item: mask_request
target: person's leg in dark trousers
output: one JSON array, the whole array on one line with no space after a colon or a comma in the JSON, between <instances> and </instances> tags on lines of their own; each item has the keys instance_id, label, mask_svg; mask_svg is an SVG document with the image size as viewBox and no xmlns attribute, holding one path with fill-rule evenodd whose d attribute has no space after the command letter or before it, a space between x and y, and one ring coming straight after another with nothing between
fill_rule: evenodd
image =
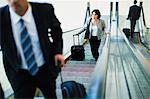
<instances>
[{"instance_id":1,"label":"person's leg in dark trousers","mask_svg":"<svg viewBox=\"0 0 150 99\"><path fill-rule=\"evenodd\" d=\"M19 84L18 85L18 87L17 88L13 88L14 92L15 99L26 98L33 98L35 94L36 88L36 84L33 77L25 70L19 70L18 75L16 75L17 79L15 83Z\"/></svg>"},{"instance_id":2,"label":"person's leg in dark trousers","mask_svg":"<svg viewBox=\"0 0 150 99\"><path fill-rule=\"evenodd\" d=\"M56 78L52 78L50 72L48 68L44 65L45 66L40 67L38 74L36 76L32 76L25 70L20 70L19 74L18 75L20 79L19 82L20 80L20 84L21 86L14 90L15 92L15 97L16 99L25 98L29 98L33 99L33 98L35 95L36 88L39 88L42 92L45 98L54 99L58 98L56 96L56 89L55 91L56 87Z\"/></svg>"},{"instance_id":3,"label":"person's leg in dark trousers","mask_svg":"<svg viewBox=\"0 0 150 99\"><path fill-rule=\"evenodd\" d=\"M90 41L89 39L90 43L91 49L92 54L96 61L98 58L99 54L98 50L100 43L101 40L97 40L97 37L91 37Z\"/></svg>"},{"instance_id":4,"label":"person's leg in dark trousers","mask_svg":"<svg viewBox=\"0 0 150 99\"><path fill-rule=\"evenodd\" d=\"M56 96L56 78L51 77L50 70L49 72L48 66L47 68L45 64L43 67L41 67L39 72L37 76L36 77L36 82L38 87L42 92L45 98L54 99L58 98Z\"/></svg>"},{"instance_id":5,"label":"person's leg in dark trousers","mask_svg":"<svg viewBox=\"0 0 150 99\"><path fill-rule=\"evenodd\" d=\"M131 20L131 38L133 38L134 30L135 30L136 20Z\"/></svg>"}]
</instances>

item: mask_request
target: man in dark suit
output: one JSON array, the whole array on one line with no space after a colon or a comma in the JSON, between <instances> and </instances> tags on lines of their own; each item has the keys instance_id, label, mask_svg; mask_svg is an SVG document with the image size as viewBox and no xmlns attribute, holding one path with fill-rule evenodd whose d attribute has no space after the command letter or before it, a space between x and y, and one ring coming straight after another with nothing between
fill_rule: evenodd
<instances>
[{"instance_id":1,"label":"man in dark suit","mask_svg":"<svg viewBox=\"0 0 150 99\"><path fill-rule=\"evenodd\" d=\"M134 5L130 7L129 12L127 19L130 19L131 29L130 27L131 31L131 38L133 38L133 34L135 29L136 21L139 19L141 11L141 7L140 7L136 5L137 1L135 0L134 3Z\"/></svg>"},{"instance_id":2,"label":"man in dark suit","mask_svg":"<svg viewBox=\"0 0 150 99\"><path fill-rule=\"evenodd\" d=\"M62 35L62 30L60 26L60 23L56 17L54 13L54 9L52 5L44 3L44 4L29 2L26 1L28 0L8 0L9 5L0 8L0 43L3 54L3 62L6 73L7 76L9 80L14 91L15 98L33 98L37 87L42 91L43 95L47 98L56 98L56 91L55 93L56 87L56 81L55 81L58 75L60 67L63 67L64 63L64 59L62 55L63 42ZM60 63L59 67L57 66L56 65L56 61ZM49 37L50 35L51 39L50 41Z\"/></svg>"}]
</instances>

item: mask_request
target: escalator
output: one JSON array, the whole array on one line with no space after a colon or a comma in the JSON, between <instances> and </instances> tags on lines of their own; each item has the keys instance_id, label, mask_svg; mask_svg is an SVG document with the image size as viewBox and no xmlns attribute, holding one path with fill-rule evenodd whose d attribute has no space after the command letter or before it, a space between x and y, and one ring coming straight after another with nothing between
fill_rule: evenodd
<instances>
[{"instance_id":1,"label":"escalator","mask_svg":"<svg viewBox=\"0 0 150 99\"><path fill-rule=\"evenodd\" d=\"M91 54L89 44L85 45L85 50L86 56L84 61L74 61L70 60L65 64L65 68L63 68L62 73L64 77L64 81L73 80L74 80L80 83L84 84L88 92L87 99L149 99L150 95L150 73L149 64L145 63L144 59L137 56L138 53L134 47L122 34L120 30L119 23L121 20L119 22L119 6L118 8L119 4L120 3L116 2L116 6L117 7L113 8L113 2L110 2L110 16L105 16L105 21L109 21L108 25L109 27L108 31L110 31L112 36L108 35L107 36L104 47L99 50L102 50L102 54L99 58L97 62L93 60L93 58ZM65 50L64 54L67 58L70 54L70 48L73 44L69 39L65 39L65 42L67 42L67 46L65 43ZM57 88L56 90L58 98L62 98L61 90L60 86L61 82L60 79L60 75L57 79ZM73 37L73 34L77 33L79 29L80 28L73 30L65 32L63 35L64 38L71 37ZM112 9L116 9L116 14L112 13ZM112 18L113 15L115 15L115 19ZM12 94L8 96L5 97L9 98ZM42 94L40 98L44 98L42 96ZM3 63L0 60L1 64ZM9 87L11 86L6 86ZM13 92L8 92L11 93Z\"/></svg>"},{"instance_id":2,"label":"escalator","mask_svg":"<svg viewBox=\"0 0 150 99\"><path fill-rule=\"evenodd\" d=\"M133 45L125 36L120 30L119 23L119 18L117 10L116 11L116 20L112 20L111 31L111 36L110 41L108 45L109 47L108 51L104 53L104 49L102 53L103 54L105 54L100 56L95 69L92 76L92 80L90 84L90 89L89 87L87 99L149 99L150 95L150 69L148 61L147 61L142 57L140 57L139 53L135 47ZM116 7L118 4L116 1Z\"/></svg>"},{"instance_id":3,"label":"escalator","mask_svg":"<svg viewBox=\"0 0 150 99\"><path fill-rule=\"evenodd\" d=\"M146 72L145 71L143 64L141 64L127 44L122 36L118 36L118 39L111 37L109 53L108 64L107 74L106 83L106 89L105 98L108 99L147 99L150 97L150 78ZM115 22L114 23L115 25Z\"/></svg>"}]
</instances>

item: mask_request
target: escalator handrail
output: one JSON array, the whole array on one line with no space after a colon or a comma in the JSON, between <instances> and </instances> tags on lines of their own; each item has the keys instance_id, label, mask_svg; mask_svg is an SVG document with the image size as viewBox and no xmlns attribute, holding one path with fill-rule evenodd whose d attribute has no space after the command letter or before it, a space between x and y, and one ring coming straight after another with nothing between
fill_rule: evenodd
<instances>
[{"instance_id":1,"label":"escalator handrail","mask_svg":"<svg viewBox=\"0 0 150 99\"><path fill-rule=\"evenodd\" d=\"M144 32L144 30L148 28L144 25L143 27L144 21L145 20L141 20L144 18L140 18L138 21L140 33L141 42L145 47L145 48L149 50L150 49L149 45L150 47L149 43L150 45L150 42L147 41L144 35L145 30ZM143 15L143 17L144 17L144 16Z\"/></svg>"},{"instance_id":2,"label":"escalator handrail","mask_svg":"<svg viewBox=\"0 0 150 99\"><path fill-rule=\"evenodd\" d=\"M142 13L144 26L146 27L146 24L144 11L143 6L143 2L141 0L140 4L141 10Z\"/></svg>"},{"instance_id":3,"label":"escalator handrail","mask_svg":"<svg viewBox=\"0 0 150 99\"><path fill-rule=\"evenodd\" d=\"M102 53L99 57L97 61L96 66L92 75L92 80L91 78L90 86L88 92L87 99L104 99L105 95L106 79L108 59L108 54L110 42L110 37L108 33L106 39L102 52Z\"/></svg>"},{"instance_id":4,"label":"escalator handrail","mask_svg":"<svg viewBox=\"0 0 150 99\"><path fill-rule=\"evenodd\" d=\"M63 34L66 34L79 29L82 27L79 27L74 29L68 30L63 32Z\"/></svg>"},{"instance_id":5,"label":"escalator handrail","mask_svg":"<svg viewBox=\"0 0 150 99\"><path fill-rule=\"evenodd\" d=\"M106 37L105 43L103 47L102 52L99 57L96 64L96 69L95 67L94 71L92 75L92 78L90 84L90 86L88 92L87 99L104 99L105 97L106 80L107 73L108 63L108 59L109 55L108 57L110 42L110 34L108 33ZM112 16L113 2L110 2L110 16L109 21L110 19L109 29L109 33L111 30Z\"/></svg>"}]
</instances>

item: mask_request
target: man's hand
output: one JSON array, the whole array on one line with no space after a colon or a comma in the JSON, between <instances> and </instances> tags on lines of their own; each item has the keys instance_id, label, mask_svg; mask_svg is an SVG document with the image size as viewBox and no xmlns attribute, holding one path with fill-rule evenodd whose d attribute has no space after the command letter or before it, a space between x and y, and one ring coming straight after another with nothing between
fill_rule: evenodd
<instances>
[{"instance_id":1,"label":"man's hand","mask_svg":"<svg viewBox=\"0 0 150 99\"><path fill-rule=\"evenodd\" d=\"M55 60L56 66L58 66L63 67L65 62L64 57L60 54L56 54L55 56Z\"/></svg>"}]
</instances>

